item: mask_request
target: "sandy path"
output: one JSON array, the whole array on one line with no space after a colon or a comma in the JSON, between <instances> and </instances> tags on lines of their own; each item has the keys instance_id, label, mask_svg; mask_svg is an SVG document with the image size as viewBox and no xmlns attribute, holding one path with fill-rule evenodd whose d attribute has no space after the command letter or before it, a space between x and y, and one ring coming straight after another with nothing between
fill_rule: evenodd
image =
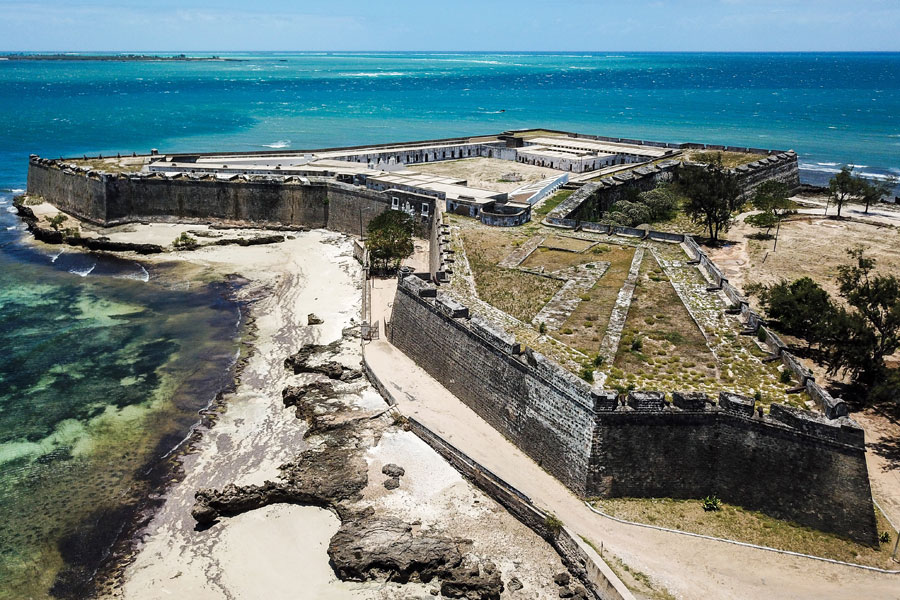
<instances>
[{"instance_id":1,"label":"sandy path","mask_svg":"<svg viewBox=\"0 0 900 600\"><path fill-rule=\"evenodd\" d=\"M900 576L881 574L707 540L617 523L593 513L571 492L542 469L397 349L382 340L366 346L366 357L373 369L383 376L399 401L400 411L415 417L488 468L532 498L537 504L559 516L566 525L619 557L632 568L644 572L679 598L753 600L812 598L840 600L852 598L900 599Z\"/></svg>"}]
</instances>

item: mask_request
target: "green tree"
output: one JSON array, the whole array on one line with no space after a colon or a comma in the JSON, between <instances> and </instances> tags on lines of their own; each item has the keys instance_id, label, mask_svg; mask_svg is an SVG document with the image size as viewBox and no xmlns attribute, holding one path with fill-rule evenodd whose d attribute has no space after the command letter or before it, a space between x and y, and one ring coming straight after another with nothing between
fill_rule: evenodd
<instances>
[{"instance_id":1,"label":"green tree","mask_svg":"<svg viewBox=\"0 0 900 600\"><path fill-rule=\"evenodd\" d=\"M810 278L805 277L789 283L783 280L776 284L761 288L758 294L768 318L777 321L780 330L806 340L810 346L820 342L825 338L828 325L835 310L835 306L828 293Z\"/></svg>"},{"instance_id":2,"label":"green tree","mask_svg":"<svg viewBox=\"0 0 900 600\"><path fill-rule=\"evenodd\" d=\"M722 166L721 160L708 165L685 165L680 169L678 178L682 192L687 198L684 207L685 211L694 222L702 224L708 229L710 239L717 243L720 232L727 231L731 223L732 213L741 206L739 185L736 176Z\"/></svg>"},{"instance_id":3,"label":"green tree","mask_svg":"<svg viewBox=\"0 0 900 600\"><path fill-rule=\"evenodd\" d=\"M831 178L829 182L829 199L834 202L837 207L837 215L840 219L842 206L852 198L861 195L861 179L852 175L853 167L843 166L840 171ZM828 207L826 203L826 215Z\"/></svg>"},{"instance_id":4,"label":"green tree","mask_svg":"<svg viewBox=\"0 0 900 600\"><path fill-rule=\"evenodd\" d=\"M875 259L865 256L861 247L848 252L855 262L839 267L838 281L840 293L850 308L837 307L829 329L827 342L823 344L826 354L825 361L831 373L845 372L851 375L855 381L869 386L882 378L886 372L885 359L900 349L900 279L893 275L874 275Z\"/></svg>"},{"instance_id":5,"label":"green tree","mask_svg":"<svg viewBox=\"0 0 900 600\"><path fill-rule=\"evenodd\" d=\"M859 177L860 192L862 199L865 204L865 213L868 213L871 204L880 202L884 197L889 196L897 185L897 180L894 176L881 181L869 180Z\"/></svg>"},{"instance_id":6,"label":"green tree","mask_svg":"<svg viewBox=\"0 0 900 600\"><path fill-rule=\"evenodd\" d=\"M368 227L366 244L375 267L384 269L393 270L399 268L401 261L414 253L414 246L412 238L415 230L415 223L412 217L403 211L393 210L387 210L376 217L369 223Z\"/></svg>"},{"instance_id":7,"label":"green tree","mask_svg":"<svg viewBox=\"0 0 900 600\"><path fill-rule=\"evenodd\" d=\"M747 223L755 227L766 229L766 236L768 236L770 229L779 223L790 210L795 206L789 197L789 187L783 183L772 179L763 183L757 188L752 201L753 208L761 212L750 216L746 219Z\"/></svg>"},{"instance_id":8,"label":"green tree","mask_svg":"<svg viewBox=\"0 0 900 600\"><path fill-rule=\"evenodd\" d=\"M663 184L649 191L640 194L640 199L648 208L651 222L656 222L669 220L675 217L682 203L682 199L676 186L668 184Z\"/></svg>"}]
</instances>

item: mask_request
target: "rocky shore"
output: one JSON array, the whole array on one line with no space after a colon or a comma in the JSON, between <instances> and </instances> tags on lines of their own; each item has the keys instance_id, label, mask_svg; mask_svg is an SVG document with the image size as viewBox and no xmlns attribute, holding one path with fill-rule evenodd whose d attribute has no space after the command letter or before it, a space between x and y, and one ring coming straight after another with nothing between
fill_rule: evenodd
<instances>
[{"instance_id":1,"label":"rocky shore","mask_svg":"<svg viewBox=\"0 0 900 600\"><path fill-rule=\"evenodd\" d=\"M325 231L297 232L272 243L244 246L207 244L192 250L173 248L161 242L187 231L209 232L211 238L271 236L263 230L226 230L179 224L130 225L97 232L79 223L88 239L104 238L105 251L135 257L142 245L165 247L165 252L144 254L141 260L174 266L184 281L241 280L236 292L253 324L253 335L244 341L238 377L233 388L220 397L180 452L162 493L148 499L153 511L136 523L135 535L117 546L115 562L98 575L95 588L101 597L146 599L167 596L202 598L256 598L263 589L267 598L535 598L580 597L582 589L553 582L567 570L549 545L463 478L389 412L386 402L362 375L358 317L362 272L353 259L350 239ZM21 211L39 230L48 216Z\"/></svg>"}]
</instances>

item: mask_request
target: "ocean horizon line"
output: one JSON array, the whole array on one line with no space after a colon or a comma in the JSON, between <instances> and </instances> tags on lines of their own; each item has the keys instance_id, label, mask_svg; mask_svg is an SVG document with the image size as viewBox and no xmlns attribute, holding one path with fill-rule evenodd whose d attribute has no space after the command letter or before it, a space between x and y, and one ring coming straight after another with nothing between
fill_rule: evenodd
<instances>
[{"instance_id":1,"label":"ocean horizon line","mask_svg":"<svg viewBox=\"0 0 900 600\"><path fill-rule=\"evenodd\" d=\"M334 54L513 54L550 55L583 54L594 55L614 53L623 54L658 55L686 54L699 55L729 55L752 54L787 55L806 55L825 54L829 55L900 54L900 49L892 50L623 50L619 49L597 50L517 50L513 49L501 50L459 50L453 49L431 50L411 50L407 49L383 50L360 49L356 50L343 49L339 50L218 50L210 49L198 50L176 49L172 50L128 49L104 50L42 49L44 50L2 49L0 55L89 54L125 54L138 55L143 54L154 55L215 53L220 54L287 54L310 55Z\"/></svg>"}]
</instances>

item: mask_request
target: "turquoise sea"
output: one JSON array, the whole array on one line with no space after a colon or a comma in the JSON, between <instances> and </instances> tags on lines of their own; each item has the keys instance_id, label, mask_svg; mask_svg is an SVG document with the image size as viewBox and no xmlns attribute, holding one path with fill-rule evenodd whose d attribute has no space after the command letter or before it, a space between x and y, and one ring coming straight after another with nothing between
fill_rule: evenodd
<instances>
[{"instance_id":1,"label":"turquoise sea","mask_svg":"<svg viewBox=\"0 0 900 600\"><path fill-rule=\"evenodd\" d=\"M806 182L822 183L844 163L873 178L900 173L900 54L595 54L351 53L277 54L221 55L234 60L211 62L0 61L0 381L0 598L77 596L140 499L154 484L154 465L189 433L202 409L229 380L237 344L239 312L220 284L179 286L159 268L29 245L10 207L12 195L24 187L29 152L49 157L139 151L297 149L499 132L512 128L541 127L661 141L692 141L797 150Z\"/></svg>"}]
</instances>

